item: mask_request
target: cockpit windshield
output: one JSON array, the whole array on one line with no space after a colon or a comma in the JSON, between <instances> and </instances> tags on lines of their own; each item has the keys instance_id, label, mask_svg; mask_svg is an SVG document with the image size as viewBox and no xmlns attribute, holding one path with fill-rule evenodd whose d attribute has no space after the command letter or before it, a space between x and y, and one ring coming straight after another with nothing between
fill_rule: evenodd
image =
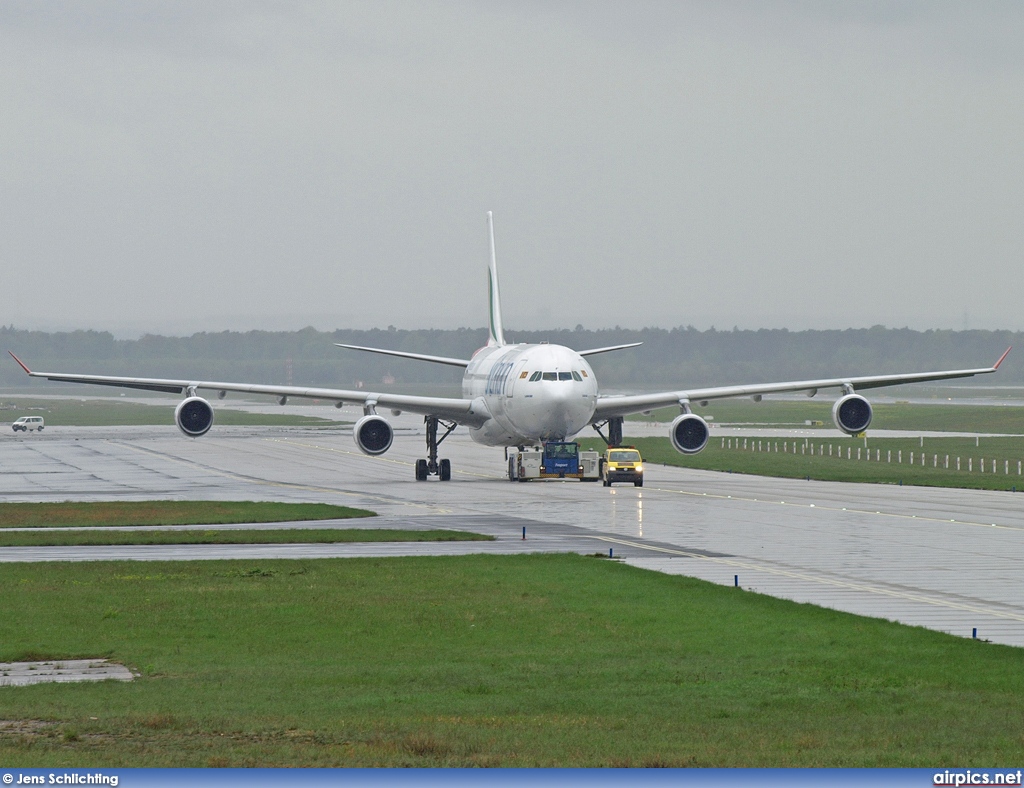
<instances>
[{"instance_id":1,"label":"cockpit windshield","mask_svg":"<svg viewBox=\"0 0 1024 788\"><path fill-rule=\"evenodd\" d=\"M569 372L544 372L536 371L529 375L529 382L535 382L540 380L549 381L565 381L574 380L581 383L583 380L581 373L574 370Z\"/></svg>"}]
</instances>

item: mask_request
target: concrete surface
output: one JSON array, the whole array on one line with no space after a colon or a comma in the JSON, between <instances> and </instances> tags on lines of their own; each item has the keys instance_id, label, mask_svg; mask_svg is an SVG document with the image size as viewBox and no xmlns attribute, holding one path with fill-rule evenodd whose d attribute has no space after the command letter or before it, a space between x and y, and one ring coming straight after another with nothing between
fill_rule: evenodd
<instances>
[{"instance_id":1,"label":"concrete surface","mask_svg":"<svg viewBox=\"0 0 1024 788\"><path fill-rule=\"evenodd\" d=\"M104 659L95 660L74 660L31 662L18 662L0 663L0 686L23 686L41 683L61 683L110 680L131 681L134 677L130 670L123 665L111 663Z\"/></svg>"},{"instance_id":2,"label":"concrete surface","mask_svg":"<svg viewBox=\"0 0 1024 788\"><path fill-rule=\"evenodd\" d=\"M146 559L299 557L561 550L608 553L645 568L689 575L747 589L970 637L976 627L980 638L1024 646L1024 494L784 480L647 466L645 488L552 481L521 484L506 481L503 450L476 446L459 430L443 444L441 455L453 459L453 481L415 483L412 462L424 452L415 417L402 416L393 449L381 458L360 455L345 431L292 428L218 428L198 441L183 438L174 427L56 428L41 435L0 435L0 501L189 499L318 501L373 509L383 516L354 523L359 527L446 527L493 533L496 543L128 547L110 548L0 548L0 560Z\"/></svg>"}]
</instances>

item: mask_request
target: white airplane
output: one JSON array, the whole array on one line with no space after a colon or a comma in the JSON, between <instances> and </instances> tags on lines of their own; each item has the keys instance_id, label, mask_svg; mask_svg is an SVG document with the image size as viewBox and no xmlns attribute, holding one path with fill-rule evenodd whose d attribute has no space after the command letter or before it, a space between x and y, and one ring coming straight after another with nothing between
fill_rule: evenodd
<instances>
[{"instance_id":1,"label":"white airplane","mask_svg":"<svg viewBox=\"0 0 1024 788\"><path fill-rule=\"evenodd\" d=\"M992 367L907 374L836 378L683 390L623 396L602 396L587 356L638 346L634 343L579 351L553 344L507 344L503 335L492 214L487 212L490 239L488 343L468 360L335 343L340 347L465 368L461 398L441 398L321 388L221 382L121 377L31 371L12 351L11 355L30 376L65 382L122 387L185 395L173 414L180 431L192 438L207 434L214 422L214 410L207 400L197 395L200 390L216 391L221 399L229 392L275 395L282 405L291 397L334 400L339 408L348 403L363 407L363 415L353 427L357 448L369 455L382 455L391 447L394 434L391 425L376 409L389 409L396 416L405 411L425 416L428 458L417 460L415 478L421 481L434 474L444 481L451 479L450 460L438 458L438 447L457 425L466 425L473 440L487 446L524 447L569 439L591 424L611 446L621 444L623 416L668 406L679 406L680 414L668 427L673 448L684 454L697 454L709 440L708 423L692 411L693 404L705 405L711 400L748 396L759 402L767 394L803 392L812 397L821 389L839 389L841 393L831 410L836 427L851 436L864 432L871 423L872 407L857 391L901 384L959 378L995 372L1009 352L1008 348ZM438 437L439 426L446 430Z\"/></svg>"}]
</instances>

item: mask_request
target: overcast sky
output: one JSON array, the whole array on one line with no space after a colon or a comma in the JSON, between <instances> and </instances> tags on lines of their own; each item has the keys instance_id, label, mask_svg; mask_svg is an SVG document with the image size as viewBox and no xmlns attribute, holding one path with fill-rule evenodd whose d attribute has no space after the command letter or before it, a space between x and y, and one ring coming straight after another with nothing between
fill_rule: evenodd
<instances>
[{"instance_id":1,"label":"overcast sky","mask_svg":"<svg viewBox=\"0 0 1024 788\"><path fill-rule=\"evenodd\" d=\"M39 329L97 328L123 336L237 329L482 327L486 324L486 211L494 210L506 328L677 326L839 328L867 326L1024 329L1024 2L525 2L47 2L4 0L0 10L0 323Z\"/></svg>"}]
</instances>

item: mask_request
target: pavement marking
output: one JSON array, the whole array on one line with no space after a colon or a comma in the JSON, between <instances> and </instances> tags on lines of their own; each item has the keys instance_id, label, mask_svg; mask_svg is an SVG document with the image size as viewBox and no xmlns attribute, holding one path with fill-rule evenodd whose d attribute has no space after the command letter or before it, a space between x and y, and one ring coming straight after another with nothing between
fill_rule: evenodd
<instances>
[{"instance_id":1,"label":"pavement marking","mask_svg":"<svg viewBox=\"0 0 1024 788\"><path fill-rule=\"evenodd\" d=\"M1001 618L1024 622L1024 615L998 611L991 608L939 599L921 594L831 578L812 574L751 563L742 559L704 555L688 551L637 543L622 539L602 536L593 536L598 540L616 543L631 547L689 558L696 558L733 567L799 580L908 600L947 608L988 615Z\"/></svg>"},{"instance_id":2,"label":"pavement marking","mask_svg":"<svg viewBox=\"0 0 1024 788\"><path fill-rule=\"evenodd\" d=\"M287 439L277 438L266 438L263 440L282 443L293 446L297 446L358 457L367 456L359 452L314 444L309 444ZM478 473L463 470L459 468L453 468L453 474L489 479L504 478L499 475ZM415 463L403 460L381 457L376 457L378 460L408 467L414 467ZM447 513L452 510L443 510Z\"/></svg>"},{"instance_id":3,"label":"pavement marking","mask_svg":"<svg viewBox=\"0 0 1024 788\"><path fill-rule=\"evenodd\" d=\"M112 441L130 450L203 471L241 482L257 484L265 486L341 495L356 498L374 500L390 504L401 504L410 507L438 511L438 507L428 504L410 502L403 499L365 493L358 493L338 488L321 487L290 482L279 482L231 472L205 465L196 461L175 457L155 450L118 441Z\"/></svg>"},{"instance_id":4,"label":"pavement marking","mask_svg":"<svg viewBox=\"0 0 1024 788\"><path fill-rule=\"evenodd\" d=\"M278 443L306 448L358 457L368 457L379 462L412 467L415 465L407 461L381 456L366 455L361 452L358 452L315 444L310 444L288 439L278 438L263 438L264 441Z\"/></svg>"},{"instance_id":5,"label":"pavement marking","mask_svg":"<svg viewBox=\"0 0 1024 788\"><path fill-rule=\"evenodd\" d=\"M782 505L805 509L814 508L826 511L865 515L876 515L890 518L919 520L923 522L963 525L972 527L995 528L1018 531L1024 531L1024 527L992 523L950 519L872 510L867 510L844 507L831 507L819 504L810 504L749 498L740 496L656 487L647 487L648 490L692 497L705 497L720 500L731 500L746 503L756 503L770 505ZM938 488L952 490L957 488ZM677 466L662 466L666 467L679 467ZM840 482L825 482L829 483L842 483ZM1003 492L1001 491L986 491L990 492Z\"/></svg>"},{"instance_id":6,"label":"pavement marking","mask_svg":"<svg viewBox=\"0 0 1024 788\"><path fill-rule=\"evenodd\" d=\"M1018 572L1024 544L1013 535L1024 529L1018 498L995 492L832 483L806 484L799 480L730 477L664 466L651 467L659 480L639 491L613 487L609 497L571 483L516 488L504 482L503 468L463 435L449 451L456 466L484 472L460 476L466 486L458 491L414 484L407 467L422 450L422 439L399 446L390 465L372 464L351 445L325 433L279 431L257 435L232 434L209 454L164 435L144 435L150 463L125 438L92 448L97 457L47 451L26 466L26 472L45 470L54 458L67 460L73 486L11 479L31 490L32 497L65 499L81 494L117 497L125 491L105 487L120 480L121 466L98 462L100 458L133 463L155 477L128 475L131 496L155 486L176 496L193 496L206 488L230 494L319 499L359 495L371 507L416 519L446 510L483 516L544 511L544 521L503 524L499 538L507 538L491 551L552 551L592 553L615 546L614 556L636 566L692 576L728 586L739 573L746 588L775 596L959 634L977 632L999 643L1024 646L1024 582ZM590 538L560 545L544 533L553 524L588 523ZM45 554L16 556L3 549L0 560L41 560ZM179 474L156 458L180 463L191 470ZM27 447L10 451L19 464ZM518 539L523 524L529 526L528 541ZM643 508L634 519L632 512L642 494ZM712 563L699 563L686 558L710 558ZM345 491L335 487L339 479L345 480Z\"/></svg>"}]
</instances>

